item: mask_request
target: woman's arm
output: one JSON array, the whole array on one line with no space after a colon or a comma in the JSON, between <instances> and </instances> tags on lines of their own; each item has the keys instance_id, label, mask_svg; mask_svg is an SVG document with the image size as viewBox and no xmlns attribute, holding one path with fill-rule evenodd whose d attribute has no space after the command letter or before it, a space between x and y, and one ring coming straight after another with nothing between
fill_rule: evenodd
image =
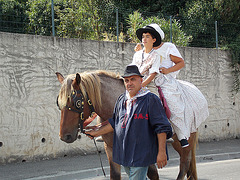
<instances>
[{"instance_id":1,"label":"woman's arm","mask_svg":"<svg viewBox=\"0 0 240 180\"><path fill-rule=\"evenodd\" d=\"M184 60L182 58L175 56L174 56L170 54L171 61L172 60L175 64L175 65L169 68L163 68L165 67L160 68L160 72L164 74L166 74L177 71L184 67L185 65Z\"/></svg>"}]
</instances>

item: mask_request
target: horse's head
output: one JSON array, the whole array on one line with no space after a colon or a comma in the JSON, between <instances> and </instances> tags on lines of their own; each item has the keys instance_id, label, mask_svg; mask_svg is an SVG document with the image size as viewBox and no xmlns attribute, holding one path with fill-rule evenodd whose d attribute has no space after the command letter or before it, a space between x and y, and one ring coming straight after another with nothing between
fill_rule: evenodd
<instances>
[{"instance_id":1,"label":"horse's head","mask_svg":"<svg viewBox=\"0 0 240 180\"><path fill-rule=\"evenodd\" d=\"M60 90L59 94L57 98L57 104L60 110L61 110L60 133L59 135L61 140L65 142L70 143L74 142L77 138L79 130L79 128L82 133L83 131L83 122L93 113L94 109L90 100L89 99L87 94L83 94L81 86L80 87L81 82L81 78L79 74L74 75L70 75L65 78L59 73L56 73L58 79L62 86Z\"/></svg>"}]
</instances>

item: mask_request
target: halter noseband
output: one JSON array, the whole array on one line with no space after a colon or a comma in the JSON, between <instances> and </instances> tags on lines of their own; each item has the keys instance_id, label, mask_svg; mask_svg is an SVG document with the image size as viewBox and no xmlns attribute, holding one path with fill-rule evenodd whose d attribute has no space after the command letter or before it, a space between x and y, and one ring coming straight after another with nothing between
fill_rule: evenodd
<instances>
[{"instance_id":1,"label":"halter noseband","mask_svg":"<svg viewBox=\"0 0 240 180\"><path fill-rule=\"evenodd\" d=\"M72 111L80 114L79 119L78 125L81 133L85 133L84 129L83 131L84 114L84 97L81 91L82 90L74 90L71 94L71 96L70 96L73 101L74 107L74 109L72 108L67 105L64 107L66 108L70 111ZM87 94L86 93L87 97L87 102L89 106L90 110L90 117L92 117L95 112L93 105ZM58 102L58 96L57 98L57 105L59 108L60 109ZM80 96L77 95L80 94Z\"/></svg>"}]
</instances>

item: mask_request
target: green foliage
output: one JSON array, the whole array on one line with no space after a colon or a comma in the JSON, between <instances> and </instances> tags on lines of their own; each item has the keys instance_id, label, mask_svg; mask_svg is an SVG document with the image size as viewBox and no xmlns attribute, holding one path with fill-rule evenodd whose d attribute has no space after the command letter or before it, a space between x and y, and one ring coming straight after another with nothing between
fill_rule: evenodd
<instances>
[{"instance_id":1,"label":"green foliage","mask_svg":"<svg viewBox=\"0 0 240 180\"><path fill-rule=\"evenodd\" d=\"M25 6L16 0L0 0L0 31L13 32L13 33L24 32L25 30L24 31L25 24L24 24L27 18L27 16L25 13Z\"/></svg>"},{"instance_id":2,"label":"green foliage","mask_svg":"<svg viewBox=\"0 0 240 180\"><path fill-rule=\"evenodd\" d=\"M27 29L28 29L28 32L31 33L42 35L51 35L52 30L51 13L51 1L49 0L28 0L27 4L29 8L28 9L26 12L28 16L30 22Z\"/></svg>"},{"instance_id":3,"label":"green foliage","mask_svg":"<svg viewBox=\"0 0 240 180\"><path fill-rule=\"evenodd\" d=\"M220 35L219 34L220 43L221 47L226 47L230 50L232 58L231 69L232 67L232 73L234 80L233 86L232 89L236 93L240 91L240 31L239 33L240 25L240 12L239 14L240 1L232 0L216 0L215 2L215 6L219 13L219 17L218 21L221 22L219 27Z\"/></svg>"},{"instance_id":4,"label":"green foliage","mask_svg":"<svg viewBox=\"0 0 240 180\"><path fill-rule=\"evenodd\" d=\"M59 25L57 28L57 32L58 36L65 37L77 38L88 39L93 39L100 40L102 37L101 32L103 32L104 24L103 17L101 14L102 9L98 9L100 1L98 0L89 0L87 1L83 0L79 0L77 1L73 1L75 2L70 5L66 5L64 8L60 9L57 5L56 8L56 13L59 18L58 21L59 21Z\"/></svg>"},{"instance_id":5,"label":"green foliage","mask_svg":"<svg viewBox=\"0 0 240 180\"><path fill-rule=\"evenodd\" d=\"M180 7L185 7L186 2L193 1L191 0L160 0L162 1L156 0L147 0L149 1L143 0L135 0L131 1L127 0L112 0L116 7L120 9L127 9L133 12L134 11L138 10L145 15L144 12L147 12L149 15L151 12L151 16L164 15L164 16L168 15L168 16L172 15L174 16L179 14Z\"/></svg>"},{"instance_id":6,"label":"green foliage","mask_svg":"<svg viewBox=\"0 0 240 180\"><path fill-rule=\"evenodd\" d=\"M106 32L102 33L103 37L103 39L101 40L106 41L115 41L116 43L117 39L117 36L112 34L113 33L109 33ZM119 40L117 41L121 42L125 42L126 37L123 32L120 32L119 37L118 36Z\"/></svg>"},{"instance_id":7,"label":"green foliage","mask_svg":"<svg viewBox=\"0 0 240 180\"><path fill-rule=\"evenodd\" d=\"M192 36L192 41L189 46L206 47L215 47L215 20L217 20L218 13L217 12L214 6L214 4L212 0L197 0L186 4L186 8L181 11L182 18L181 23L182 21L184 31L188 34Z\"/></svg>"},{"instance_id":8,"label":"green foliage","mask_svg":"<svg viewBox=\"0 0 240 180\"><path fill-rule=\"evenodd\" d=\"M127 33L131 40L131 42L139 42L139 41L136 36L136 31L137 29L150 24L153 23L155 23L159 25L163 31L164 31L165 35L164 41L170 41L170 20L167 20L162 18L154 17L150 17L144 20L140 13L137 11L133 12L135 13L129 15L129 19L126 21L129 23L129 27ZM191 38L191 36L186 36L186 35L181 29L181 25L178 20L173 20L172 23L172 37L173 43L179 46L187 46Z\"/></svg>"}]
</instances>

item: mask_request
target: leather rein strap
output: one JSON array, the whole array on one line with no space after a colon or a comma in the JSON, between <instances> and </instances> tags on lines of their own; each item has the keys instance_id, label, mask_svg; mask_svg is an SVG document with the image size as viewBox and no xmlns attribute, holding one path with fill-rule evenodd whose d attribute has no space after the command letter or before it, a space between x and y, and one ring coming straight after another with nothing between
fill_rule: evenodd
<instances>
[{"instance_id":1,"label":"leather rein strap","mask_svg":"<svg viewBox=\"0 0 240 180\"><path fill-rule=\"evenodd\" d=\"M84 118L84 97L81 91L82 90L76 90L71 93L71 99L73 100L74 108L74 109L68 106L69 105L64 106L70 111L72 111L80 114L78 123L78 127L80 130L80 132L89 136L92 136L87 134L83 128ZM92 103L87 94L87 102L89 106L90 110L90 117L92 117L94 115L95 111ZM104 171L102 163L102 160L94 137L93 138L93 139L98 155L100 159L101 166L104 176L106 177L105 171ZM57 99L57 105L59 108L58 101L58 96ZM80 96L77 95L80 94Z\"/></svg>"}]
</instances>

